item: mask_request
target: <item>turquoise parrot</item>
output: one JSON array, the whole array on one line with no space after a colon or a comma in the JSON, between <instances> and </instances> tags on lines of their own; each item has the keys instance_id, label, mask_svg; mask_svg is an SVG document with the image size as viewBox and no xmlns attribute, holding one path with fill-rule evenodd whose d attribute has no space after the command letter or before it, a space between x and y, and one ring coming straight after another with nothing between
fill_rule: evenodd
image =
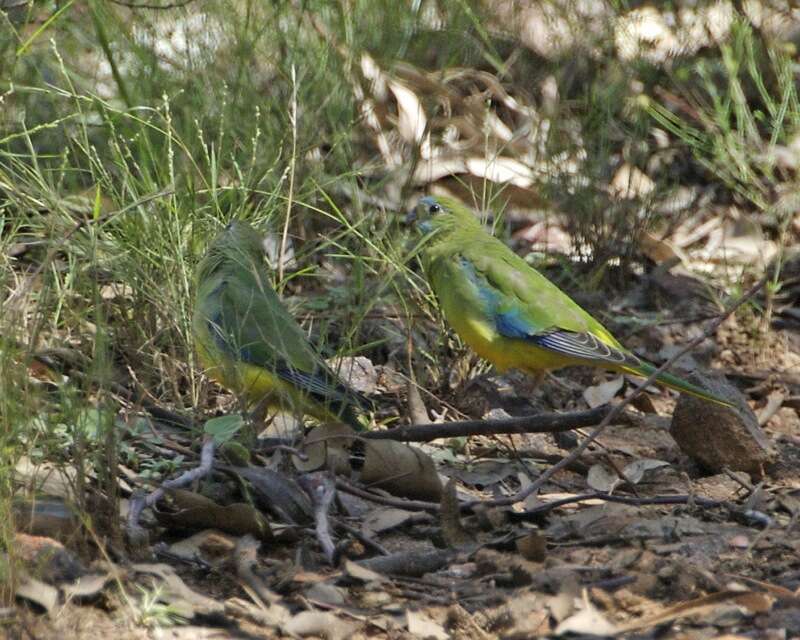
<instances>
[{"instance_id":1,"label":"turquoise parrot","mask_svg":"<svg viewBox=\"0 0 800 640\"><path fill-rule=\"evenodd\" d=\"M209 376L224 386L242 395L250 406L266 406L314 416L322 420L341 419L360 431L365 428L356 415L369 405L368 400L347 386L326 364L307 339L303 331L281 302L271 285L265 261L261 234L244 222L231 222L216 238L199 264L196 273L197 293L193 321L193 327L198 355Z\"/></svg>"},{"instance_id":2,"label":"turquoise parrot","mask_svg":"<svg viewBox=\"0 0 800 640\"><path fill-rule=\"evenodd\" d=\"M423 197L407 218L423 235L422 261L426 275L447 321L461 338L481 356L501 370L515 368L534 374L571 365L583 365L647 377L657 369L620 344L608 330L555 285L528 264L499 240L487 233L474 214L461 202L451 197ZM725 405L729 403L674 375L664 372L655 379L662 385L713 402Z\"/></svg>"}]
</instances>

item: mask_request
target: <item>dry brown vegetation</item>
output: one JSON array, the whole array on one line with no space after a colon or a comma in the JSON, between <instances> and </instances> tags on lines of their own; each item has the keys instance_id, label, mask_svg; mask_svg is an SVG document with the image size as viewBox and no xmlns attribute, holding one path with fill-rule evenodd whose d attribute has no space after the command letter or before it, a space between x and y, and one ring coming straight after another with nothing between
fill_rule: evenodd
<instances>
[{"instance_id":1,"label":"dry brown vegetation","mask_svg":"<svg viewBox=\"0 0 800 640\"><path fill-rule=\"evenodd\" d=\"M0 535L1 633L11 637L346 637L523 638L540 636L670 638L790 638L800 636L800 272L798 51L800 14L777 1L640 3L596 0L371 2L132 2L0 0ZM497 374L445 327L399 220L422 192L457 195L479 211L494 232L611 328L623 343L653 362L664 363L697 338L676 365L741 406L735 416L652 387L609 419L608 406L630 396L638 381L581 369L556 371L539 384L521 373ZM377 402L374 431L432 423L402 436L355 438L338 425L318 426L304 436L289 416L276 417L250 452L232 437L209 478L167 496L143 516L147 537L131 541L124 523L131 497L199 464L204 433L235 432L242 424L236 397L207 380L196 361L190 324L194 266L222 222L244 218L264 228L276 287L292 312L350 382ZM334 550L326 549L313 485L337 493L328 516Z\"/></svg>"}]
</instances>

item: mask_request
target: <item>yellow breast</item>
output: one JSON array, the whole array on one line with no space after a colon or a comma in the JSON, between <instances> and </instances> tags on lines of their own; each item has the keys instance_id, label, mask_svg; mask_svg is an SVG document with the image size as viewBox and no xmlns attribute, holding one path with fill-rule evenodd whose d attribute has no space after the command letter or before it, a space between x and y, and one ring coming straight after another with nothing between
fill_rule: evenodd
<instances>
[{"instance_id":1,"label":"yellow breast","mask_svg":"<svg viewBox=\"0 0 800 640\"><path fill-rule=\"evenodd\" d=\"M266 369L235 360L206 341L198 339L197 344L198 357L207 375L224 387L241 396L250 408L262 402L266 404L267 408L311 415L321 420L332 420L336 417L322 405Z\"/></svg>"}]
</instances>

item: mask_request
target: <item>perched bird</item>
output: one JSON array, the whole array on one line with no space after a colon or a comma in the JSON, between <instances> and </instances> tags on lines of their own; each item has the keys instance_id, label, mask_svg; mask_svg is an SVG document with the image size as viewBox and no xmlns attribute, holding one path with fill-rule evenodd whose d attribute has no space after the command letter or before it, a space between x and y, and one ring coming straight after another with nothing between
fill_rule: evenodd
<instances>
[{"instance_id":1,"label":"perched bird","mask_svg":"<svg viewBox=\"0 0 800 640\"><path fill-rule=\"evenodd\" d=\"M325 363L308 341L303 331L281 302L271 285L264 258L263 237L246 222L229 223L213 242L199 264L196 273L197 293L193 321L193 328L199 357L209 376L244 397L250 407L270 407L313 416L321 420L341 419L357 429L365 429L356 415L368 402L343 382Z\"/></svg>"},{"instance_id":2,"label":"perched bird","mask_svg":"<svg viewBox=\"0 0 800 640\"><path fill-rule=\"evenodd\" d=\"M461 202L453 198L427 196L407 215L407 222L414 223L424 237L422 260L426 275L447 321L467 344L501 370L516 368L534 374L571 365L585 365L647 377L657 368L638 357L621 345L610 332L569 297L500 241L487 233L473 213ZM662 385L711 401L726 405L730 404L673 374L662 373L655 379Z\"/></svg>"}]
</instances>

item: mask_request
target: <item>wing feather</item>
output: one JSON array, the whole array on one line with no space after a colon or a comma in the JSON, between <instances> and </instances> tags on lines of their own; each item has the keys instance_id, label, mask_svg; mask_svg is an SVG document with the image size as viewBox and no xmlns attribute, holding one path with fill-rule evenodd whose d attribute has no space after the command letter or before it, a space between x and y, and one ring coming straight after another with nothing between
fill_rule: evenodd
<instances>
[{"instance_id":1,"label":"wing feather","mask_svg":"<svg viewBox=\"0 0 800 640\"><path fill-rule=\"evenodd\" d=\"M567 309L553 309L563 302L553 293L554 285L545 280L548 286L542 291L541 302L551 307L532 309L531 299L535 297L536 291L525 291L525 300L519 298L519 280L523 274L510 262L504 268L482 269L466 256L462 255L458 259L460 268L477 289L485 310L494 321L497 332L506 338L524 341L565 356L593 363L636 366L641 364L636 356L619 347L615 340L599 325L604 335L597 335L591 332L593 321L577 304L556 289L570 305ZM562 318L568 320L569 327L558 326L555 322ZM503 287L503 275L514 285L509 287ZM541 284L538 280L530 286L535 289ZM606 340L614 341L610 345Z\"/></svg>"},{"instance_id":2,"label":"wing feather","mask_svg":"<svg viewBox=\"0 0 800 640\"><path fill-rule=\"evenodd\" d=\"M224 279L212 295L219 296L218 312L208 320L208 329L218 347L227 352L235 359L272 372L281 379L306 393L314 399L339 411L344 405L351 404L361 408L368 406L369 402L365 397L349 387L331 370L311 347L299 326L280 302L271 288L263 287L261 291L248 287L242 287Z\"/></svg>"}]
</instances>

